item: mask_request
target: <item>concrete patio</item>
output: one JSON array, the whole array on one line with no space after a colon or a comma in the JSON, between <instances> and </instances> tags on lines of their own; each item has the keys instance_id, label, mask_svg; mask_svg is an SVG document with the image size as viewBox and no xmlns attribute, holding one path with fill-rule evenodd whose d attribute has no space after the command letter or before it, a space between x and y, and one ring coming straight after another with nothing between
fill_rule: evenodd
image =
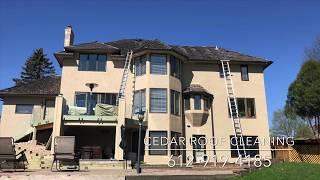
<instances>
[{"instance_id":1,"label":"concrete patio","mask_svg":"<svg viewBox=\"0 0 320 180\"><path fill-rule=\"evenodd\" d=\"M75 172L53 172L46 170L27 170L24 172L0 172L0 180L51 180L55 179L64 180L74 179L79 180L85 180L90 179L103 180L107 179L118 180L133 179L131 180L140 179L185 179L183 180L191 179L223 179L235 175L233 170L227 169L213 169L198 169L194 170L190 169L179 169L176 168L172 169L144 169L140 175L137 175L135 170L129 169L131 170L95 170Z\"/></svg>"}]
</instances>

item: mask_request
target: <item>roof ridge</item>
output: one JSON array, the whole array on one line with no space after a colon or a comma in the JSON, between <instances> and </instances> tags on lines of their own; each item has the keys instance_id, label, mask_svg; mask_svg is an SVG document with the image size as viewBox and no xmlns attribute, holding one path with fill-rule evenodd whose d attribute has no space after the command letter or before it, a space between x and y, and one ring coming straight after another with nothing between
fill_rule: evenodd
<instances>
[{"instance_id":1,"label":"roof ridge","mask_svg":"<svg viewBox=\"0 0 320 180\"><path fill-rule=\"evenodd\" d=\"M93 41L91 42L86 42L72 45L70 46L75 46L84 45L96 43L98 43L98 41Z\"/></svg>"}]
</instances>

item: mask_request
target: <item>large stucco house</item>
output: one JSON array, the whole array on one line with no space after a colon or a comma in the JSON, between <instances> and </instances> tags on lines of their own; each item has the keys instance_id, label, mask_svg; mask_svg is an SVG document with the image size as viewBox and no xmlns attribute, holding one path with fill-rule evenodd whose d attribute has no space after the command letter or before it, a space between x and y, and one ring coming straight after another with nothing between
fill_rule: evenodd
<instances>
[{"instance_id":1,"label":"large stucco house","mask_svg":"<svg viewBox=\"0 0 320 180\"><path fill-rule=\"evenodd\" d=\"M121 139L121 127L125 127L126 147L126 158L134 160L137 154L138 140L138 122L135 112L144 110L143 134L145 138L152 137L183 137L187 140L185 145L166 145L156 144L143 146L143 159L146 164L167 164L170 157L178 158L179 155L183 155L184 160L189 160L192 155L195 163L204 161L204 153L210 157L216 155L217 161L221 161L222 156L233 158L237 156L230 142L230 137L234 136L234 128L228 107L228 96L223 72L220 60L229 60L234 90L237 97L238 108L243 136L255 138L269 138L269 133L264 78L264 71L272 62L267 60L216 47L170 45L158 40L126 39L103 43L93 42L78 44L73 43L74 35L71 26L65 27L64 50L54 54L62 70L61 76L53 76L1 90L0 95L3 101L0 130L0 136L12 136L17 141L33 140L45 144L51 143L55 136L64 135L76 136L76 150L80 152L91 147L93 154L82 154L82 158L123 160L123 150L119 146ZM249 148L252 155L258 154L266 158L271 158L270 145L267 143ZM208 138L224 138L221 142L196 145L189 143L191 139ZM127 54L133 50L132 58L127 79L123 75ZM117 103L117 98L122 80L126 79L124 94ZM107 114L97 113L97 109L109 109ZM93 85L91 95L89 85Z\"/></svg>"}]
</instances>

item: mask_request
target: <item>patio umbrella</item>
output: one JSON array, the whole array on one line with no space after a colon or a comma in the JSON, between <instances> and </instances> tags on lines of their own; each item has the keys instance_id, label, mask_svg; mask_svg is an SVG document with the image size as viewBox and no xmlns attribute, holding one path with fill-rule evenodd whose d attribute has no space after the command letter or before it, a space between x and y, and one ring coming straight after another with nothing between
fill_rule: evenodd
<instances>
[{"instance_id":1,"label":"patio umbrella","mask_svg":"<svg viewBox=\"0 0 320 180\"><path fill-rule=\"evenodd\" d=\"M125 159L127 145L126 132L125 134L126 130L125 128L122 124L121 127L121 141L119 145L119 147L123 149L124 153L124 157L123 158Z\"/></svg>"}]
</instances>

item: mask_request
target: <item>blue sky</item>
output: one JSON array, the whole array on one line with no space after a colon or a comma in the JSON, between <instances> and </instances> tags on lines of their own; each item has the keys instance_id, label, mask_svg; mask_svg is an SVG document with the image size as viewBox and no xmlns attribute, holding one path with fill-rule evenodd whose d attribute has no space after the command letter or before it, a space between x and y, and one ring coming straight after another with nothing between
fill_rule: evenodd
<instances>
[{"instance_id":1,"label":"blue sky","mask_svg":"<svg viewBox=\"0 0 320 180\"><path fill-rule=\"evenodd\" d=\"M52 53L63 49L63 30L66 25L72 25L75 32L75 43L85 42L98 40L102 42L124 38L137 38L158 39L171 44L185 45L218 46L248 54L266 58L275 62L265 72L265 80L269 117L271 121L272 112L284 105L288 86L295 78L304 57L304 49L312 44L313 40L320 35L320 11L320 1L315 0L301 1L290 0L286 1L235 1L207 1L203 0L193 1L176 1L172 0L154 1L143 0L139 1L98 1L94 0L85 2L71 0L65 1L12 1L0 1L0 89L12 86L13 83L11 79L18 76L26 58L31 55L33 49L42 47L54 63L59 75L61 71Z\"/></svg>"}]
</instances>

